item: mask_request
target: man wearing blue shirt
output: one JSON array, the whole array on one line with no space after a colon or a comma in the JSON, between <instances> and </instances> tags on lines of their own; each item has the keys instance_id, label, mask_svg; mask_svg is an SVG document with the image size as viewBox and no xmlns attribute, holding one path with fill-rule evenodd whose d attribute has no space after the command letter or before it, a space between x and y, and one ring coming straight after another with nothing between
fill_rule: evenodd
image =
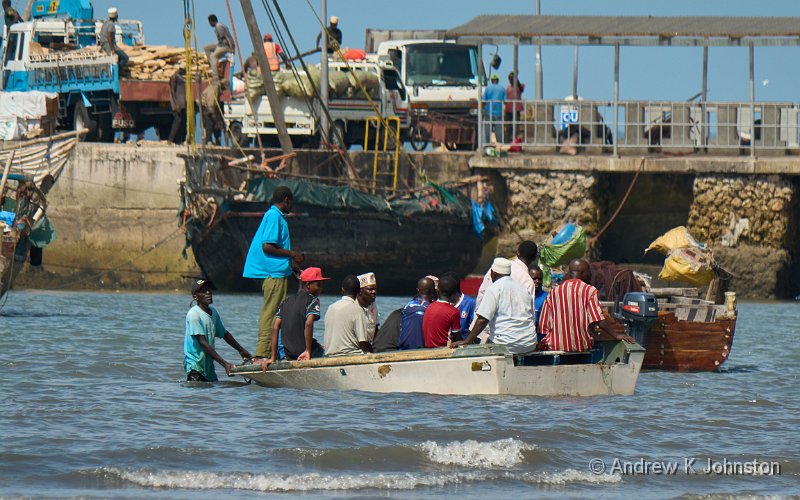
<instances>
[{"instance_id":1,"label":"man wearing blue shirt","mask_svg":"<svg viewBox=\"0 0 800 500\"><path fill-rule=\"evenodd\" d=\"M425 277L418 281L417 287L418 295L405 305L401 312L400 321L400 330L398 344L398 348L402 350L411 349L420 349L424 347L424 341L422 329L422 323L424 314L429 304L436 299L435 283L431 278Z\"/></svg>"},{"instance_id":2,"label":"man wearing blue shirt","mask_svg":"<svg viewBox=\"0 0 800 500\"><path fill-rule=\"evenodd\" d=\"M506 98L506 89L499 84L499 78L497 74L492 74L490 79L491 83L484 89L483 98L485 102L484 112L485 128L485 143L491 142L491 132L494 131L497 137L498 143L503 143L503 128L502 123L504 102Z\"/></svg>"},{"instance_id":3,"label":"man wearing blue shirt","mask_svg":"<svg viewBox=\"0 0 800 500\"><path fill-rule=\"evenodd\" d=\"M456 293L457 299L454 305L459 311L460 315L461 329L461 336L462 340L466 338L469 332L469 328L473 322L475 309L476 309L476 300L475 298L465 294L461 291L460 284L461 278L454 272L449 272L444 274L453 278L458 284Z\"/></svg>"},{"instance_id":4,"label":"man wearing blue shirt","mask_svg":"<svg viewBox=\"0 0 800 500\"><path fill-rule=\"evenodd\" d=\"M218 380L215 371L213 362L216 361L224 367L226 374L230 376L232 365L223 359L217 352L215 348L215 342L216 338L222 338L241 355L244 360L251 357L249 352L240 346L231 334L226 330L216 309L211 307L213 283L203 279L199 279L194 282L191 290L193 299L198 303L187 312L184 345L184 367L188 381L194 381L213 382Z\"/></svg>"},{"instance_id":5,"label":"man wearing blue shirt","mask_svg":"<svg viewBox=\"0 0 800 500\"><path fill-rule=\"evenodd\" d=\"M540 267L535 263L531 265L529 272L531 278L534 284L534 298L535 320L538 338L540 342L544 337L539 328L540 317L543 305L548 295L548 292L544 291L542 287L543 283L543 273Z\"/></svg>"},{"instance_id":6,"label":"man wearing blue shirt","mask_svg":"<svg viewBox=\"0 0 800 500\"><path fill-rule=\"evenodd\" d=\"M304 254L291 249L289 229L284 215L292 211L293 193L287 186L280 186L274 190L272 197L272 206L264 215L250 245L244 268L243 277L248 278L263 279L262 286L264 301L259 318L259 331L255 357L264 358L269 357L271 353L271 332L276 311L287 295L288 278L304 260Z\"/></svg>"}]
</instances>

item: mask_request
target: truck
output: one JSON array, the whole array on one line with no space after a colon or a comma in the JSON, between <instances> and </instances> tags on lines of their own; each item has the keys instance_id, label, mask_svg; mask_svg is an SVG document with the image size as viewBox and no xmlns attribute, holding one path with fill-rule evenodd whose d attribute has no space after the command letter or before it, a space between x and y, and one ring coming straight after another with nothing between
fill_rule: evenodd
<instances>
[{"instance_id":1,"label":"truck","mask_svg":"<svg viewBox=\"0 0 800 500\"><path fill-rule=\"evenodd\" d=\"M390 61L400 74L403 83L410 93L411 113L414 119L425 117L432 112L456 118L477 120L479 86L485 85L485 80L479 60L477 46L457 44L444 39L445 30L389 30L367 29L365 47L367 52L376 54L378 61Z\"/></svg>"},{"instance_id":2,"label":"truck","mask_svg":"<svg viewBox=\"0 0 800 500\"><path fill-rule=\"evenodd\" d=\"M172 122L168 81L142 81L121 77L117 63L117 56L104 53L97 46L97 38L102 22L94 19L92 3L88 0L62 0L58 1L34 0L31 20L14 24L7 30L2 55L2 91L42 91L58 94L58 128L65 130L85 128L89 131L84 140L110 142L118 130L138 134L151 127L155 128L160 137L166 137ZM145 42L140 21L117 21L117 44L122 45L139 45Z\"/></svg>"},{"instance_id":3,"label":"truck","mask_svg":"<svg viewBox=\"0 0 800 500\"><path fill-rule=\"evenodd\" d=\"M373 104L383 118L396 118L400 126L400 134L404 136L409 124L408 95L397 71L391 64L364 60L356 62L329 61L329 70L332 75L337 72L346 75L350 72L374 75L377 85L369 92L372 102L367 99L357 84L352 85L345 95L331 91L328 108L331 119L331 140L340 147L346 149L355 144L363 144L369 119L377 116ZM234 99L224 104L225 121L233 139L242 147L248 147L256 136L261 135L269 146L277 146L277 132L268 99L264 96L254 98L251 104L244 96ZM318 147L321 139L320 118L323 112L317 98L281 95L280 99L289 136L296 147ZM283 72L283 78L292 78L291 72ZM374 137L376 131L373 127L369 134ZM306 76L301 70L300 76Z\"/></svg>"}]
</instances>

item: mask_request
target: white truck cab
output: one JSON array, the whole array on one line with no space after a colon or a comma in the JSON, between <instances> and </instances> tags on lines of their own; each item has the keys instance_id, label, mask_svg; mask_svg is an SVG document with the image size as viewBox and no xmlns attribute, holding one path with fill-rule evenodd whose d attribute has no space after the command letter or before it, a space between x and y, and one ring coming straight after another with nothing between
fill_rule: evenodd
<instances>
[{"instance_id":1,"label":"white truck cab","mask_svg":"<svg viewBox=\"0 0 800 500\"><path fill-rule=\"evenodd\" d=\"M389 40L380 42L377 48L377 57L379 61L390 61L399 71L403 82L411 95L412 114L418 117L427 115L431 111L464 118L477 115L477 87L485 82L480 74L477 47L453 42L433 39L412 40Z\"/></svg>"}]
</instances>

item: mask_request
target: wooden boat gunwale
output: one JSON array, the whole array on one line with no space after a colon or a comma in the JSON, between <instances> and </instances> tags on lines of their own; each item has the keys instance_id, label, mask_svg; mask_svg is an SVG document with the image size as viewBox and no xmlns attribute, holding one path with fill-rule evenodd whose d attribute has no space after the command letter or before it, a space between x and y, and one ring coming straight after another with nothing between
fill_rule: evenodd
<instances>
[{"instance_id":1,"label":"wooden boat gunwale","mask_svg":"<svg viewBox=\"0 0 800 500\"><path fill-rule=\"evenodd\" d=\"M597 361L586 355L595 353L566 353L558 351L548 351L516 356L500 345L478 345L452 349L448 348L426 349L349 356L318 358L306 361L275 362L264 372L258 364L235 366L232 373L266 387L354 390L383 393L410 392L450 395L518 395L557 396L624 395L633 394L644 354L644 349L640 346L619 341L598 341L598 351L603 353Z\"/></svg>"}]
</instances>

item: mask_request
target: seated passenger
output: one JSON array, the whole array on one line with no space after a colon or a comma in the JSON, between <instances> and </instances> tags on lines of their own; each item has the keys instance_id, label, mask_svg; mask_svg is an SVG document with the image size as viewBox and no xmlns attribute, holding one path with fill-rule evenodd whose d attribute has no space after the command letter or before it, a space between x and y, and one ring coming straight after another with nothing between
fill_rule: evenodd
<instances>
[{"instance_id":1,"label":"seated passenger","mask_svg":"<svg viewBox=\"0 0 800 500\"><path fill-rule=\"evenodd\" d=\"M366 316L363 309L357 302L357 296L360 289L358 277L349 275L344 278L341 286L343 295L341 299L330 306L325 314L325 356L338 356L355 355L373 351L367 331Z\"/></svg>"},{"instance_id":2,"label":"seated passenger","mask_svg":"<svg viewBox=\"0 0 800 500\"><path fill-rule=\"evenodd\" d=\"M565 280L551 290L543 305L540 320L541 332L545 335L544 346L549 350L569 352L583 352L591 350L594 337L604 331L613 337L633 343L634 339L626 335L618 335L606 327L597 289L587 283L591 278L590 266L585 259L575 259L570 262Z\"/></svg>"},{"instance_id":3,"label":"seated passenger","mask_svg":"<svg viewBox=\"0 0 800 500\"><path fill-rule=\"evenodd\" d=\"M544 303L549 293L543 290L543 270L534 262L529 269L529 273L534 285L534 298L535 320L537 331L537 339L540 343L543 340L544 336L541 332L540 327L540 321L541 311Z\"/></svg>"},{"instance_id":4,"label":"seated passenger","mask_svg":"<svg viewBox=\"0 0 800 500\"><path fill-rule=\"evenodd\" d=\"M400 327L401 309L396 309L390 313L381 326L372 344L374 352L378 353L381 352L394 351L398 350Z\"/></svg>"},{"instance_id":5,"label":"seated passenger","mask_svg":"<svg viewBox=\"0 0 800 500\"><path fill-rule=\"evenodd\" d=\"M425 348L442 347L447 346L451 340L462 340L461 331L461 319L459 311L452 303L457 299L458 282L450 276L446 275L439 280L439 298L428 307L423 316L422 329Z\"/></svg>"},{"instance_id":6,"label":"seated passenger","mask_svg":"<svg viewBox=\"0 0 800 500\"><path fill-rule=\"evenodd\" d=\"M465 340L469 332L469 328L473 323L476 306L476 300L474 297L464 294L460 288L460 278L455 272L449 272L445 274L456 280L457 285L456 298L453 304L459 310L461 325L461 338L456 340Z\"/></svg>"},{"instance_id":7,"label":"seated passenger","mask_svg":"<svg viewBox=\"0 0 800 500\"><path fill-rule=\"evenodd\" d=\"M370 342L373 342L379 328L379 316L376 302L377 294L377 286L375 274L370 272L357 276L360 286L360 290L357 298L359 305L363 308L366 315L367 325L367 330Z\"/></svg>"},{"instance_id":8,"label":"seated passenger","mask_svg":"<svg viewBox=\"0 0 800 500\"><path fill-rule=\"evenodd\" d=\"M525 288L510 277L512 263L506 258L496 258L490 270L492 283L486 291L476 311L477 318L469 334L465 340L455 342L450 345L455 347L472 343L485 327L491 323L491 330L489 339L492 343L505 345L511 353L518 354L533 352L536 348L536 335L534 321L534 315L533 296Z\"/></svg>"},{"instance_id":9,"label":"seated passenger","mask_svg":"<svg viewBox=\"0 0 800 500\"><path fill-rule=\"evenodd\" d=\"M269 365L278 359L295 360L307 360L311 358L322 357L324 353L322 346L313 337L313 325L320 317L320 305L319 296L322 291L324 281L330 279L323 277L321 269L316 267L309 267L300 274L301 286L296 294L288 296L278 308L272 329L271 352L271 357L262 362L262 368L266 369ZM279 344L283 346L283 352L282 359L278 357Z\"/></svg>"},{"instance_id":10,"label":"seated passenger","mask_svg":"<svg viewBox=\"0 0 800 500\"><path fill-rule=\"evenodd\" d=\"M422 330L422 324L424 313L431 301L436 299L435 282L431 278L426 276L418 281L417 286L417 295L403 307L401 314L400 329L400 334L398 344L399 349L403 350L408 349L419 349L424 347L424 342Z\"/></svg>"}]
</instances>

